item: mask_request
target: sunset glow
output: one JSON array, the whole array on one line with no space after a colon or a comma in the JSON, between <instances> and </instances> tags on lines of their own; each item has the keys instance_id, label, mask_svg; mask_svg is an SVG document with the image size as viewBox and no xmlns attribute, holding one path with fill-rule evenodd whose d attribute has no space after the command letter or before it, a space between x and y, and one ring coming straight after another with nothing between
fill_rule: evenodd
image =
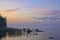
<instances>
[{"instance_id":1,"label":"sunset glow","mask_svg":"<svg viewBox=\"0 0 60 40\"><path fill-rule=\"evenodd\" d=\"M8 23L8 24L11 23L9 24L14 23L29 23L38 22L47 23L51 23L60 22L59 19L60 21L60 15L59 17L60 13L60 5L59 4L60 2L58 0L58 4L56 0L4 0L0 0L0 13L4 18L6 16ZM47 1L47 3L45 2ZM54 3L55 3L55 4L54 5Z\"/></svg>"}]
</instances>

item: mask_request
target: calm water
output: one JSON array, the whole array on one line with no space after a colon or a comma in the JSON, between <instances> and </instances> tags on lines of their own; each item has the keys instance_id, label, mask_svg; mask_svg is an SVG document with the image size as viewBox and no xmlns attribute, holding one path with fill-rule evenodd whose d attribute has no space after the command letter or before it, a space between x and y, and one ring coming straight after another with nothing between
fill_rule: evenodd
<instances>
[{"instance_id":1,"label":"calm water","mask_svg":"<svg viewBox=\"0 0 60 40\"><path fill-rule=\"evenodd\" d=\"M7 36L1 39L2 40L49 40L48 36L44 33L38 33L38 35L28 35L28 38L26 35L20 36L15 36L13 37L14 36L11 37L7 35Z\"/></svg>"},{"instance_id":2,"label":"calm water","mask_svg":"<svg viewBox=\"0 0 60 40\"><path fill-rule=\"evenodd\" d=\"M44 32L37 33L39 34L37 35L33 35L33 32L30 36L29 34L27 38L27 35L14 36L11 36L11 37L7 35L7 36L4 37L0 40L60 40L60 27L44 27L40 29L44 30ZM53 37L53 39L49 39L49 37Z\"/></svg>"}]
</instances>

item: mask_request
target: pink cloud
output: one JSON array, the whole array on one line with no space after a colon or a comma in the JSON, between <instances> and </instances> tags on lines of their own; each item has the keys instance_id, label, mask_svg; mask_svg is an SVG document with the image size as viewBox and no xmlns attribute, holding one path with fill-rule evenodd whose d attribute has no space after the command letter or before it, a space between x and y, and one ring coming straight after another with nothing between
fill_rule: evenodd
<instances>
[{"instance_id":1,"label":"pink cloud","mask_svg":"<svg viewBox=\"0 0 60 40\"><path fill-rule=\"evenodd\" d=\"M32 18L37 21L41 21L42 19L42 22L47 22L49 23L52 22L50 23L55 22L59 22L55 20L60 20L60 10L52 9L46 9L40 8L36 8L34 14L35 15L36 13L36 16L33 16Z\"/></svg>"},{"instance_id":2,"label":"pink cloud","mask_svg":"<svg viewBox=\"0 0 60 40\"><path fill-rule=\"evenodd\" d=\"M46 9L40 8L36 8L35 11L36 14L48 15L60 15L60 10L52 9Z\"/></svg>"}]
</instances>

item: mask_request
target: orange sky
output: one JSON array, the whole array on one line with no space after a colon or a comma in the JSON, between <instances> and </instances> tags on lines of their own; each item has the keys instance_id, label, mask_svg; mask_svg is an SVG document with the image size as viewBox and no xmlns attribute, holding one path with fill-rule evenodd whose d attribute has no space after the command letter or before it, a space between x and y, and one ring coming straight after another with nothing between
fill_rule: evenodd
<instances>
[{"instance_id":1,"label":"orange sky","mask_svg":"<svg viewBox=\"0 0 60 40\"><path fill-rule=\"evenodd\" d=\"M2 12L1 14L4 18L6 15L8 23L21 23L28 22L32 22L33 21L32 17L31 19L29 14L22 14L12 13L8 13Z\"/></svg>"}]
</instances>

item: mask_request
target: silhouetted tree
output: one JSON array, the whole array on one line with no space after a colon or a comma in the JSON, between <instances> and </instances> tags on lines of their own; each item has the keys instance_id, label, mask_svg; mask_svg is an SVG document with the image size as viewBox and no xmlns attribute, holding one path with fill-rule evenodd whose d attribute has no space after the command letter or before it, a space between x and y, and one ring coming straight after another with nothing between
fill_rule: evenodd
<instances>
[{"instance_id":1,"label":"silhouetted tree","mask_svg":"<svg viewBox=\"0 0 60 40\"><path fill-rule=\"evenodd\" d=\"M6 18L5 18L0 15L0 27L7 27L7 22Z\"/></svg>"}]
</instances>

